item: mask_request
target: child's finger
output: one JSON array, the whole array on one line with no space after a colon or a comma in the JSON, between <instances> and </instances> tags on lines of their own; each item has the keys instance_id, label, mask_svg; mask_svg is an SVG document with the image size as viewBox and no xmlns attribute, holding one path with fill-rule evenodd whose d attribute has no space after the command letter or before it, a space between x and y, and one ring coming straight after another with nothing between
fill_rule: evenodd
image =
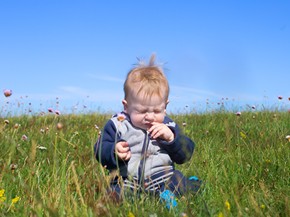
<instances>
[{"instance_id":1,"label":"child's finger","mask_svg":"<svg viewBox=\"0 0 290 217\"><path fill-rule=\"evenodd\" d=\"M131 151L127 152L127 154L124 160L129 160L131 157L131 152L129 152Z\"/></svg>"},{"instance_id":2,"label":"child's finger","mask_svg":"<svg viewBox=\"0 0 290 217\"><path fill-rule=\"evenodd\" d=\"M129 147L124 147L126 148L122 147L120 150L121 153L125 153L129 151L130 150Z\"/></svg>"},{"instance_id":3,"label":"child's finger","mask_svg":"<svg viewBox=\"0 0 290 217\"><path fill-rule=\"evenodd\" d=\"M122 144L123 147L129 147L129 146L128 142L124 141Z\"/></svg>"},{"instance_id":4,"label":"child's finger","mask_svg":"<svg viewBox=\"0 0 290 217\"><path fill-rule=\"evenodd\" d=\"M118 152L117 154L120 159L125 159L127 155L127 153L122 153Z\"/></svg>"}]
</instances>

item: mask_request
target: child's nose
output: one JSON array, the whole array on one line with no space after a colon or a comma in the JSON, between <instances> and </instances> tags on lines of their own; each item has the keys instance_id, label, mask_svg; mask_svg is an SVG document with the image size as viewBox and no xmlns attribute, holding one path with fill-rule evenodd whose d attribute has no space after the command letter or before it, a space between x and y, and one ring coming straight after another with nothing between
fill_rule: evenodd
<instances>
[{"instance_id":1,"label":"child's nose","mask_svg":"<svg viewBox=\"0 0 290 217\"><path fill-rule=\"evenodd\" d=\"M152 112L147 112L145 118L147 121L154 121L154 113Z\"/></svg>"}]
</instances>

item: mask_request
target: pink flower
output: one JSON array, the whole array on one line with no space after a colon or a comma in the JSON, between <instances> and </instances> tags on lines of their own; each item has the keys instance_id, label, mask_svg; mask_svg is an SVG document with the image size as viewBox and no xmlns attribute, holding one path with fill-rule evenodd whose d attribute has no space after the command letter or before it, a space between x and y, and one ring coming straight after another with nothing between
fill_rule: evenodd
<instances>
[{"instance_id":1,"label":"pink flower","mask_svg":"<svg viewBox=\"0 0 290 217\"><path fill-rule=\"evenodd\" d=\"M60 115L61 114L59 110L55 110L55 114L58 115Z\"/></svg>"},{"instance_id":2,"label":"pink flower","mask_svg":"<svg viewBox=\"0 0 290 217\"><path fill-rule=\"evenodd\" d=\"M22 140L25 141L29 138L25 135L22 135Z\"/></svg>"},{"instance_id":3,"label":"pink flower","mask_svg":"<svg viewBox=\"0 0 290 217\"><path fill-rule=\"evenodd\" d=\"M241 116L241 112L236 112L237 117L238 116Z\"/></svg>"},{"instance_id":4,"label":"pink flower","mask_svg":"<svg viewBox=\"0 0 290 217\"><path fill-rule=\"evenodd\" d=\"M284 98L282 96L278 96L278 99L281 100Z\"/></svg>"},{"instance_id":5,"label":"pink flower","mask_svg":"<svg viewBox=\"0 0 290 217\"><path fill-rule=\"evenodd\" d=\"M5 96L6 97L10 97L12 94L12 90L7 89L6 88L3 92Z\"/></svg>"},{"instance_id":6,"label":"pink flower","mask_svg":"<svg viewBox=\"0 0 290 217\"><path fill-rule=\"evenodd\" d=\"M52 108L48 108L48 112L53 113L53 109Z\"/></svg>"}]
</instances>

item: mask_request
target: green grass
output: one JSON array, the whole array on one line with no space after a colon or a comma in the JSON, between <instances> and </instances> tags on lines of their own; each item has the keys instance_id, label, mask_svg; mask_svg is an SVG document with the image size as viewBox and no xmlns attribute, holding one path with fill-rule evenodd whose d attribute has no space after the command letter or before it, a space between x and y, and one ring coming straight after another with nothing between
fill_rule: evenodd
<instances>
[{"instance_id":1,"label":"green grass","mask_svg":"<svg viewBox=\"0 0 290 217\"><path fill-rule=\"evenodd\" d=\"M285 137L290 134L290 112L271 112L267 111L253 112L248 111L239 116L229 112L223 112L200 114L170 115L179 124L184 132L196 142L196 148L192 159L183 165L176 165L187 176L196 175L205 182L198 195L188 195L178 199L178 211L169 211L156 199L152 199L145 195L119 204L113 204L105 192L110 177L94 158L93 147L98 137L99 130L95 126L102 128L110 116L105 114L53 115L37 116L25 115L17 117L0 118L0 188L5 190L4 194L0 195L0 216L151 216L181 216L181 213L191 216L290 216L289 201L289 158L289 147L290 143ZM12 203L12 199L19 196L19 202ZM57 129L57 123L63 123L63 128ZM22 139L23 134L27 136L27 141Z\"/></svg>"}]
</instances>

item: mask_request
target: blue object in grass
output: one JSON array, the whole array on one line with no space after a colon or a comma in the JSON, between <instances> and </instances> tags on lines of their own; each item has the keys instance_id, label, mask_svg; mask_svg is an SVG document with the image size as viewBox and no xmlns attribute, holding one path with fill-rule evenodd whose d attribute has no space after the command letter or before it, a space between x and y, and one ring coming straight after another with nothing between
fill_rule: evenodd
<instances>
[{"instance_id":1,"label":"blue object in grass","mask_svg":"<svg viewBox=\"0 0 290 217\"><path fill-rule=\"evenodd\" d=\"M198 177L194 176L190 176L189 179L189 180L198 181L199 181Z\"/></svg>"},{"instance_id":2,"label":"blue object in grass","mask_svg":"<svg viewBox=\"0 0 290 217\"><path fill-rule=\"evenodd\" d=\"M166 204L166 208L169 209L173 208L177 206L177 201L175 199L175 195L169 190L164 190L164 191L160 193L160 196L161 200L165 202Z\"/></svg>"}]
</instances>

